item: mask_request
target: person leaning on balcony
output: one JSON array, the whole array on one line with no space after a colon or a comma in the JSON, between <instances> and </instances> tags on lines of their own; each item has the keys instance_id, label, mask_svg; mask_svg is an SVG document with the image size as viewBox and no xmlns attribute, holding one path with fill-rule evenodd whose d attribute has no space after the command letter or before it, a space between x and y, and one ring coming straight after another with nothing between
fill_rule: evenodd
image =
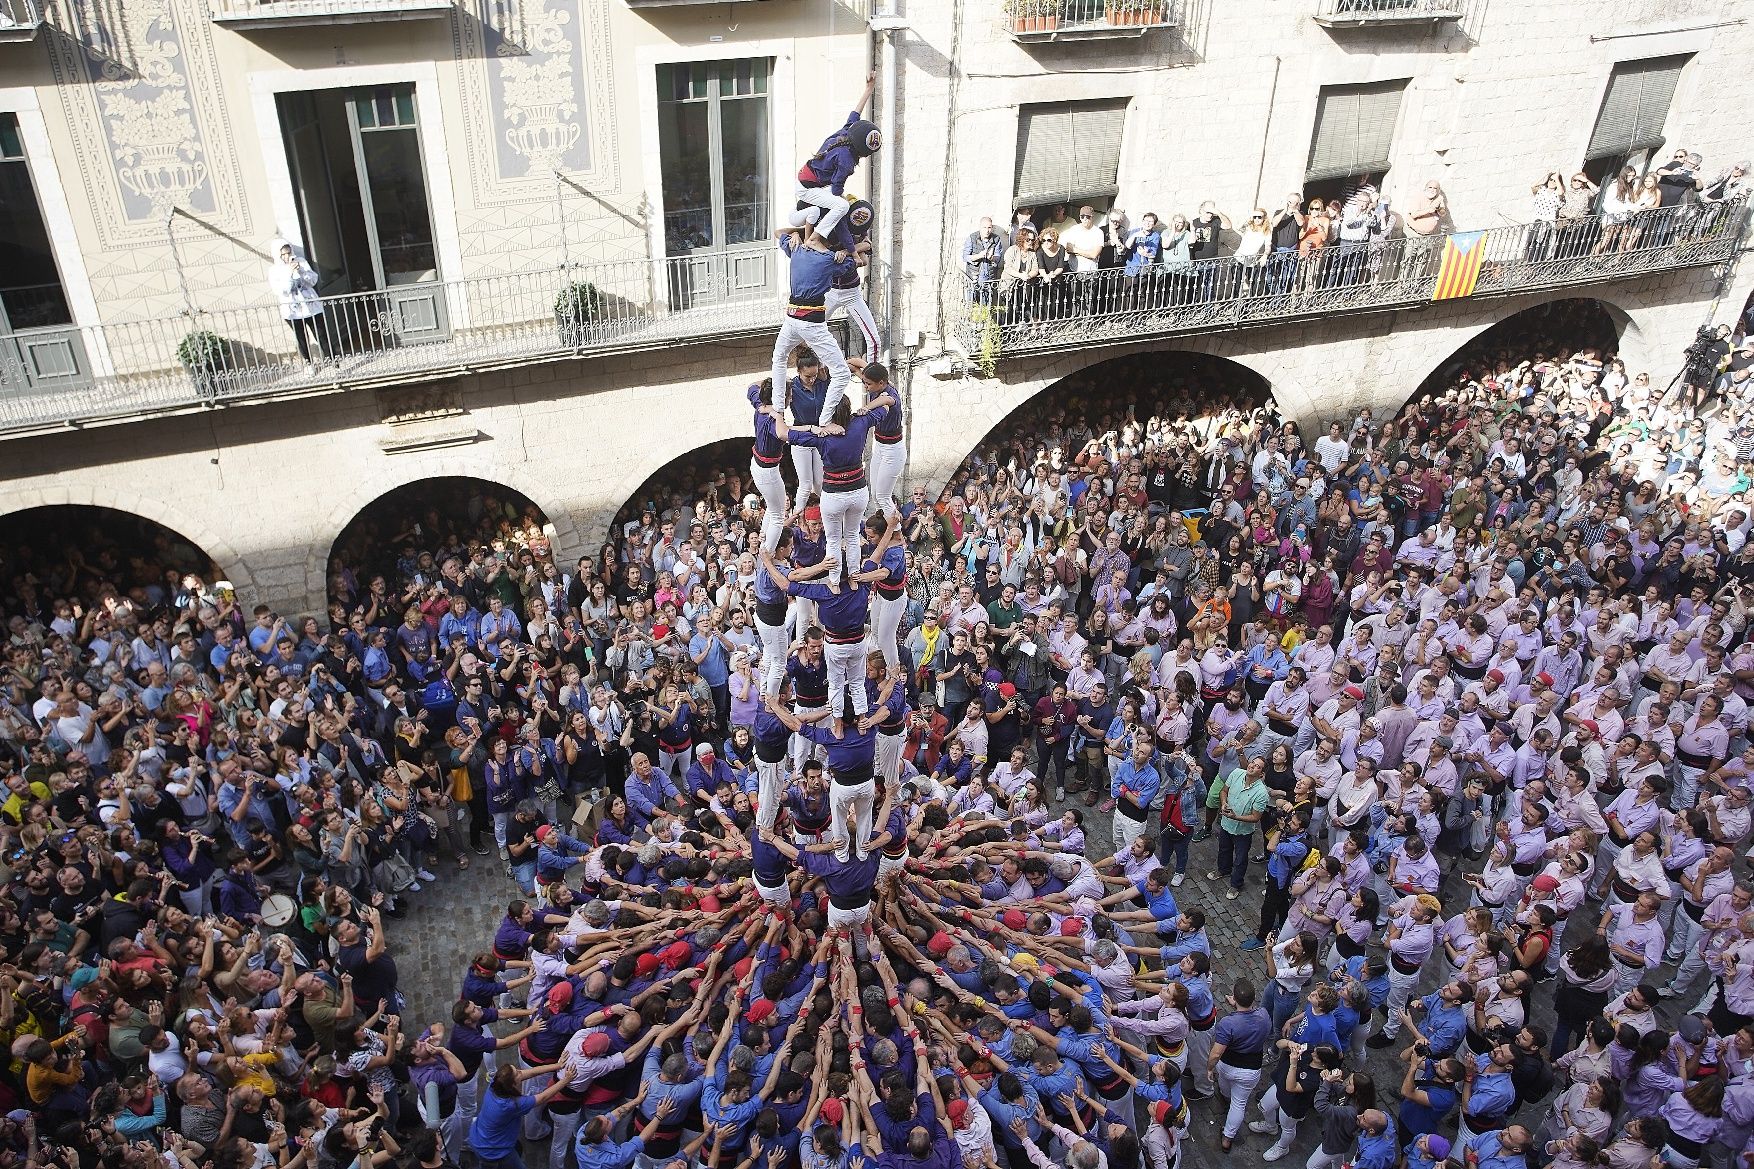
<instances>
[{"instance_id":1,"label":"person leaning on balcony","mask_svg":"<svg viewBox=\"0 0 1754 1169\"><path fill-rule=\"evenodd\" d=\"M1035 247L1035 233L1032 227L1018 227L1012 245L1004 251L1003 269L997 288L1007 323L1033 316L1035 291L1040 281L1039 259Z\"/></svg>"},{"instance_id":2,"label":"person leaning on balcony","mask_svg":"<svg viewBox=\"0 0 1754 1169\"><path fill-rule=\"evenodd\" d=\"M1264 291L1263 282L1269 256L1272 250L1272 236L1267 213L1262 207L1251 212L1247 222L1243 227L1234 256L1237 266L1237 292L1242 295L1257 295Z\"/></svg>"},{"instance_id":3,"label":"person leaning on balcony","mask_svg":"<svg viewBox=\"0 0 1754 1169\"><path fill-rule=\"evenodd\" d=\"M1299 288L1307 288L1312 283L1322 251L1327 245L1330 232L1330 221L1324 201L1313 198L1309 203L1303 220L1298 243L1298 250L1301 266Z\"/></svg>"},{"instance_id":4,"label":"person leaning on balcony","mask_svg":"<svg viewBox=\"0 0 1754 1169\"><path fill-rule=\"evenodd\" d=\"M1559 212L1559 237L1557 252L1561 259L1584 253L1588 248L1590 235L1594 229L1593 217L1598 186L1580 171L1570 176Z\"/></svg>"},{"instance_id":5,"label":"person leaning on balcony","mask_svg":"<svg viewBox=\"0 0 1754 1169\"><path fill-rule=\"evenodd\" d=\"M1630 223L1638 208L1638 172L1633 166L1624 166L1612 183L1606 184L1601 204L1601 213L1604 226L1602 234L1594 249L1596 255L1627 246L1621 241L1630 238Z\"/></svg>"},{"instance_id":6,"label":"person leaning on balcony","mask_svg":"<svg viewBox=\"0 0 1754 1169\"><path fill-rule=\"evenodd\" d=\"M1000 273L1005 241L996 230L990 217L983 217L965 242L963 256L966 276L970 283L970 298L979 303L991 302L991 290Z\"/></svg>"},{"instance_id":7,"label":"person leaning on balcony","mask_svg":"<svg viewBox=\"0 0 1754 1169\"><path fill-rule=\"evenodd\" d=\"M1726 202L1746 198L1754 187L1754 176L1750 172L1750 162L1738 161L1731 167L1721 172L1702 188L1701 197L1705 202Z\"/></svg>"},{"instance_id":8,"label":"person leaning on balcony","mask_svg":"<svg viewBox=\"0 0 1754 1169\"><path fill-rule=\"evenodd\" d=\"M317 274L308 262L296 254L292 244L278 236L268 245L273 259L269 273L270 287L280 300L281 312L294 334L301 359L314 368L307 333L314 333L325 360L333 358L330 338L325 325L323 305L316 292Z\"/></svg>"},{"instance_id":9,"label":"person leaning on balcony","mask_svg":"<svg viewBox=\"0 0 1754 1169\"><path fill-rule=\"evenodd\" d=\"M1076 226L1060 231L1060 242L1073 258L1074 274L1094 273L1099 269L1104 237L1103 229L1098 223L1097 213L1093 207L1086 205L1079 208Z\"/></svg>"}]
</instances>

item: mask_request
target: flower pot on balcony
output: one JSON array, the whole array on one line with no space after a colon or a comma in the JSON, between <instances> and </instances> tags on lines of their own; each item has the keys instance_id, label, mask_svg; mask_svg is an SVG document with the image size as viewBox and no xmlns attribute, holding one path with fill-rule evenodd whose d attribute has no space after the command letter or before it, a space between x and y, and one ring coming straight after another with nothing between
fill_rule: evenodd
<instances>
[{"instance_id":1,"label":"flower pot on balcony","mask_svg":"<svg viewBox=\"0 0 1754 1169\"><path fill-rule=\"evenodd\" d=\"M198 395L206 400L218 397L222 377L233 367L231 348L228 342L212 331L198 330L185 336L177 348L176 355L180 363L188 370Z\"/></svg>"},{"instance_id":2,"label":"flower pot on balcony","mask_svg":"<svg viewBox=\"0 0 1754 1169\"><path fill-rule=\"evenodd\" d=\"M576 349L581 348L600 338L603 331L601 320L606 314L607 305L604 296L589 282L576 282L564 287L557 295L553 306L560 344L563 348Z\"/></svg>"}]
</instances>

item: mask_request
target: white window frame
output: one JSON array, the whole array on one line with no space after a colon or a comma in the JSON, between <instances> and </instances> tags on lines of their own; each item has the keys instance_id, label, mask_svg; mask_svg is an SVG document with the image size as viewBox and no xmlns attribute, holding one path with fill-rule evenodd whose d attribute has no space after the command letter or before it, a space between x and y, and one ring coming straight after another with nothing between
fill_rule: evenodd
<instances>
[{"instance_id":1,"label":"white window frame","mask_svg":"<svg viewBox=\"0 0 1754 1169\"><path fill-rule=\"evenodd\" d=\"M362 88L398 84L413 84L417 129L428 191L429 207L442 284L465 279L437 64L431 61L393 64L255 71L246 76L276 234L304 248L296 194L282 136L277 99L283 93ZM446 297L452 329L468 327L469 297Z\"/></svg>"},{"instance_id":2,"label":"white window frame","mask_svg":"<svg viewBox=\"0 0 1754 1169\"><path fill-rule=\"evenodd\" d=\"M73 327L92 331L85 333L86 351L94 375L108 375L112 370L97 327L101 322L74 220L36 91L28 87L0 87L0 113L10 113L16 117L28 167L73 320Z\"/></svg>"}]
</instances>

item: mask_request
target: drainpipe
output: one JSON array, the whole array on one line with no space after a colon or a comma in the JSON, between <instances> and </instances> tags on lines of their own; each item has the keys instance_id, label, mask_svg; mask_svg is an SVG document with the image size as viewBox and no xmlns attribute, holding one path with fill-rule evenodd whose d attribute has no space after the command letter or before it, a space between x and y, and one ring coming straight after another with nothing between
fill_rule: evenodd
<instances>
[{"instance_id":1,"label":"drainpipe","mask_svg":"<svg viewBox=\"0 0 1754 1169\"><path fill-rule=\"evenodd\" d=\"M886 140L885 148L878 154L878 231L882 252L880 333L889 339L892 353L895 348L895 333L898 323L897 305L899 298L898 258L899 254L896 238L896 149L899 141L896 92L898 80L898 64L895 39L909 27L904 17L895 11L895 1L890 0L883 12L872 18L871 28L880 38L880 91L878 124Z\"/></svg>"}]
</instances>

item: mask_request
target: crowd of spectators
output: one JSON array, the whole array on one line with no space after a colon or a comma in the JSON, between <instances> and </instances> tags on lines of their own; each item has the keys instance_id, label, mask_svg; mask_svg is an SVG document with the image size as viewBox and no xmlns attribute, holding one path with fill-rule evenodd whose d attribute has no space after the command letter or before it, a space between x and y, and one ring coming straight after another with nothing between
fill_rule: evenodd
<instances>
[{"instance_id":1,"label":"crowd of spectators","mask_svg":"<svg viewBox=\"0 0 1754 1169\"><path fill-rule=\"evenodd\" d=\"M1070 316L1165 308L1234 297L1265 297L1421 278L1434 275L1445 234L1459 230L1441 183L1427 180L1402 199L1390 200L1381 176L1359 175L1338 185L1331 195L1292 190L1282 202L1232 217L1207 200L1192 214L1130 213L1118 204L1019 206L1004 224L984 216L964 241L961 258L971 301L996 309L995 319L1006 325L1059 320ZM1711 233L1729 222L1725 212L1744 203L1752 185L1746 161L1707 175L1699 155L1683 149L1643 169L1629 164L1599 184L1584 173L1551 172L1532 187L1528 211L1512 235L1490 247L1490 262L1548 262L1665 246Z\"/></svg>"},{"instance_id":2,"label":"crowd of spectators","mask_svg":"<svg viewBox=\"0 0 1754 1169\"><path fill-rule=\"evenodd\" d=\"M1018 415L935 498L911 489L900 507L908 603L892 670L872 655L871 707L898 715L906 735L865 840L829 830L829 780L790 704L762 700L756 632L759 500L739 467L638 503L595 554L558 564L538 514L477 489L376 520L337 542L327 616L283 617L183 562L192 549L7 548L0 805L0 1165L517 1167L544 1149L553 1169L711 1164L719 1169L1174 1168L1198 1138L1312 1169L1733 1164L1754 1135L1754 885L1747 879L1753 422L1746 410L1685 408L1598 343L1502 333L1394 417L1337 419L1313 438L1274 413L1257 386L1139 363ZM442 1018L409 1019L392 917L496 853L504 879L439 895L507 897L494 937L456 959L456 1004ZM868 926L835 929L840 864L882 872ZM783 684L820 678L820 632L798 620ZM1741 401L1754 351L1737 336L1718 360L1724 391ZM1215 950L1209 928L1247 894L1250 937ZM760 801L759 768L784 744L784 791Z\"/></svg>"}]
</instances>

